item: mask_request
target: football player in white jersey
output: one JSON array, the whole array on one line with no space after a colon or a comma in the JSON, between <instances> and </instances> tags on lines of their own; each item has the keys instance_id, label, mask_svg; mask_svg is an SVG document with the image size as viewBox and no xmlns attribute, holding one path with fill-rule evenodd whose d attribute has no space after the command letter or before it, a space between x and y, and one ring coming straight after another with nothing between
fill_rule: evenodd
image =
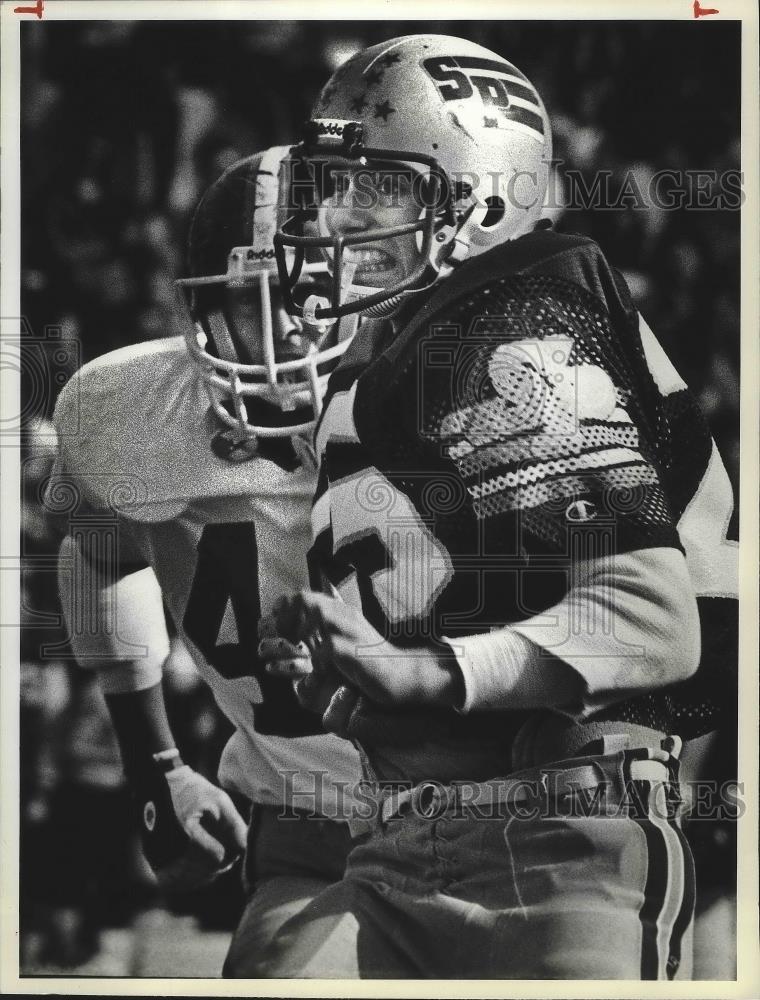
<instances>
[{"instance_id":1,"label":"football player in white jersey","mask_svg":"<svg viewBox=\"0 0 760 1000\"><path fill-rule=\"evenodd\" d=\"M310 504L315 486L315 463L310 438L329 372L349 343L354 321L311 325L288 317L279 303L272 243L281 159L286 149L277 147L235 164L212 185L196 211L189 239L190 278L177 282L188 316L187 334L117 350L84 366L63 389L54 412L61 450L47 492L47 503L68 525L59 560L60 587L77 660L96 670L117 734L147 858L166 890L194 888L226 870L247 846L245 877L251 896L227 957L225 976L256 976L259 959L276 927L341 875L350 840L346 821L360 767L352 744L322 731L319 718L299 706L289 681L264 674L256 653L259 621L280 593L306 586ZM166 718L160 669L169 649L161 599L217 702L236 729L219 762L219 788L184 764ZM249 831L225 789L238 793L254 804ZM325 268L306 266L313 279Z\"/></svg>"},{"instance_id":2,"label":"football player in white jersey","mask_svg":"<svg viewBox=\"0 0 760 1000\"><path fill-rule=\"evenodd\" d=\"M393 331L385 341L358 336L332 376L316 438L321 471L313 511L312 574L324 591L291 596L275 608L280 635L309 644L298 688L331 728L359 741L379 798L373 831L350 852L345 876L282 926L272 949L271 975L446 978L669 979L689 977L695 872L679 814L679 748L730 715L735 681L727 639L736 634L736 545L725 538L732 504L729 482L698 407L631 302L630 292L593 241L538 224L551 150L549 121L539 95L519 69L498 54L462 39L419 34L383 42L347 60L322 90L304 141L292 153L302 196L276 235L280 278L289 309L298 314L286 251L322 250L331 267L334 287L310 315L329 319L357 312L389 317ZM260 648L275 672L282 650L271 637ZM303 198L303 177L313 176L312 199Z\"/></svg>"}]
</instances>

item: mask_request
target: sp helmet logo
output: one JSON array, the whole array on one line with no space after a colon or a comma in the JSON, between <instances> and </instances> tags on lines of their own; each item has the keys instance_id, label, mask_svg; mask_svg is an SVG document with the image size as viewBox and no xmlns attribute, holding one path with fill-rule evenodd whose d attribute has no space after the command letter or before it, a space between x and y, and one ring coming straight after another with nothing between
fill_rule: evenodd
<instances>
[{"instance_id":1,"label":"sp helmet logo","mask_svg":"<svg viewBox=\"0 0 760 1000\"><path fill-rule=\"evenodd\" d=\"M591 501L585 500L577 500L570 504L566 510L566 517L568 521L578 523L587 522L596 518L596 507Z\"/></svg>"},{"instance_id":2,"label":"sp helmet logo","mask_svg":"<svg viewBox=\"0 0 760 1000\"><path fill-rule=\"evenodd\" d=\"M157 815L155 803L151 800L150 800L145 803L143 811L143 819L144 825L148 832L152 833L155 827Z\"/></svg>"},{"instance_id":3,"label":"sp helmet logo","mask_svg":"<svg viewBox=\"0 0 760 1000\"><path fill-rule=\"evenodd\" d=\"M423 60L422 66L435 83L441 97L445 102L466 100L473 97L477 90L485 113L484 127L499 127L499 118L493 115L498 110L505 120L517 122L543 137L544 127L538 95L526 77L515 67L506 61L461 57L436 57Z\"/></svg>"}]
</instances>

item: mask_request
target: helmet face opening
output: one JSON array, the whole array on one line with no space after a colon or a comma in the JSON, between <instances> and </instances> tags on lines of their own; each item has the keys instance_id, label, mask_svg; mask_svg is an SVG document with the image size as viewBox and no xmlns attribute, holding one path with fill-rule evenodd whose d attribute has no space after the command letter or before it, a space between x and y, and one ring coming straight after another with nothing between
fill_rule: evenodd
<instances>
[{"instance_id":1,"label":"helmet face opening","mask_svg":"<svg viewBox=\"0 0 760 1000\"><path fill-rule=\"evenodd\" d=\"M234 257L247 248L235 248L230 256L232 267L226 274L180 279L177 283L179 297L186 318L185 341L191 357L198 367L214 411L221 421L245 437L278 437L307 432L313 427L321 411L321 403L330 371L347 347L348 340L335 342L334 324L308 325L290 317L284 309L272 266L260 265L249 271L245 282L236 271ZM249 410L263 411L257 400L294 417L289 421L274 413L268 425L251 422ZM326 265L307 265L305 275L324 274Z\"/></svg>"},{"instance_id":2,"label":"helmet face opening","mask_svg":"<svg viewBox=\"0 0 760 1000\"><path fill-rule=\"evenodd\" d=\"M205 388L213 413L236 440L247 441L249 457L255 453L255 441L260 438L285 438L310 432L318 420L329 374L349 344L355 324L330 321L310 323L287 314L279 287L273 243L279 194L280 164L289 147L276 147L235 164L214 183L200 203L192 223L189 246L191 276L176 281L178 303L185 321L183 338ZM313 260L303 265L300 296L320 287L329 276L326 263Z\"/></svg>"},{"instance_id":3,"label":"helmet face opening","mask_svg":"<svg viewBox=\"0 0 760 1000\"><path fill-rule=\"evenodd\" d=\"M285 307L292 315L318 321L362 312L421 284L428 275L431 255L435 253L434 235L443 222L453 220L453 195L449 181L434 157L408 150L380 149L363 146L360 125L350 122L311 122L312 138L293 148L291 161L284 161L290 175L288 203L280 208L282 223L273 240ZM332 275L328 296L309 297L301 307L293 295L304 271L306 253L321 253ZM343 138L339 146L334 142L337 129Z\"/></svg>"}]
</instances>

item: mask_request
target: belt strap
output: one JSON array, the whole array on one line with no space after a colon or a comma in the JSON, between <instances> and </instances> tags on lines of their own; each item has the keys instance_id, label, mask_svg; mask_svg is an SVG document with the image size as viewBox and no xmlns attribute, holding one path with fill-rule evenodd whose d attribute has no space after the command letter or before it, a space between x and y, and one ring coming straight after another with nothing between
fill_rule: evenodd
<instances>
[{"instance_id":1,"label":"belt strap","mask_svg":"<svg viewBox=\"0 0 760 1000\"><path fill-rule=\"evenodd\" d=\"M420 818L437 818L448 808L480 810L487 811L496 807L559 797L597 788L612 778L620 788L623 784L623 765L625 761L627 776L634 780L669 783L675 779L675 762L667 751L645 748L632 751L623 751L599 757L555 762L536 768L532 768L498 779L477 783L456 782L448 785L430 782L382 795L377 816L383 824L412 812Z\"/></svg>"},{"instance_id":2,"label":"belt strap","mask_svg":"<svg viewBox=\"0 0 760 1000\"><path fill-rule=\"evenodd\" d=\"M516 734L512 747L512 764L516 769L542 765L546 762L593 754L606 754L628 748L660 748L665 740L679 738L669 737L663 732L644 726L616 721L603 721L577 722L552 712L546 711L531 715Z\"/></svg>"}]
</instances>

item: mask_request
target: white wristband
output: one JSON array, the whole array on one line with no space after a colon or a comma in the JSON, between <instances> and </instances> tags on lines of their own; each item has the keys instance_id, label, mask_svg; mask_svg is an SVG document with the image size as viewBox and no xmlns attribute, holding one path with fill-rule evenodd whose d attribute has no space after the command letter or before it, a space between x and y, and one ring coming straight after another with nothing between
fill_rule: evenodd
<instances>
[{"instance_id":1,"label":"white wristband","mask_svg":"<svg viewBox=\"0 0 760 1000\"><path fill-rule=\"evenodd\" d=\"M465 714L473 710L490 710L516 707L514 703L513 690L540 651L530 641L508 628L503 628L493 632L446 640L451 645L459 664L464 684L465 700L459 711Z\"/></svg>"}]
</instances>

